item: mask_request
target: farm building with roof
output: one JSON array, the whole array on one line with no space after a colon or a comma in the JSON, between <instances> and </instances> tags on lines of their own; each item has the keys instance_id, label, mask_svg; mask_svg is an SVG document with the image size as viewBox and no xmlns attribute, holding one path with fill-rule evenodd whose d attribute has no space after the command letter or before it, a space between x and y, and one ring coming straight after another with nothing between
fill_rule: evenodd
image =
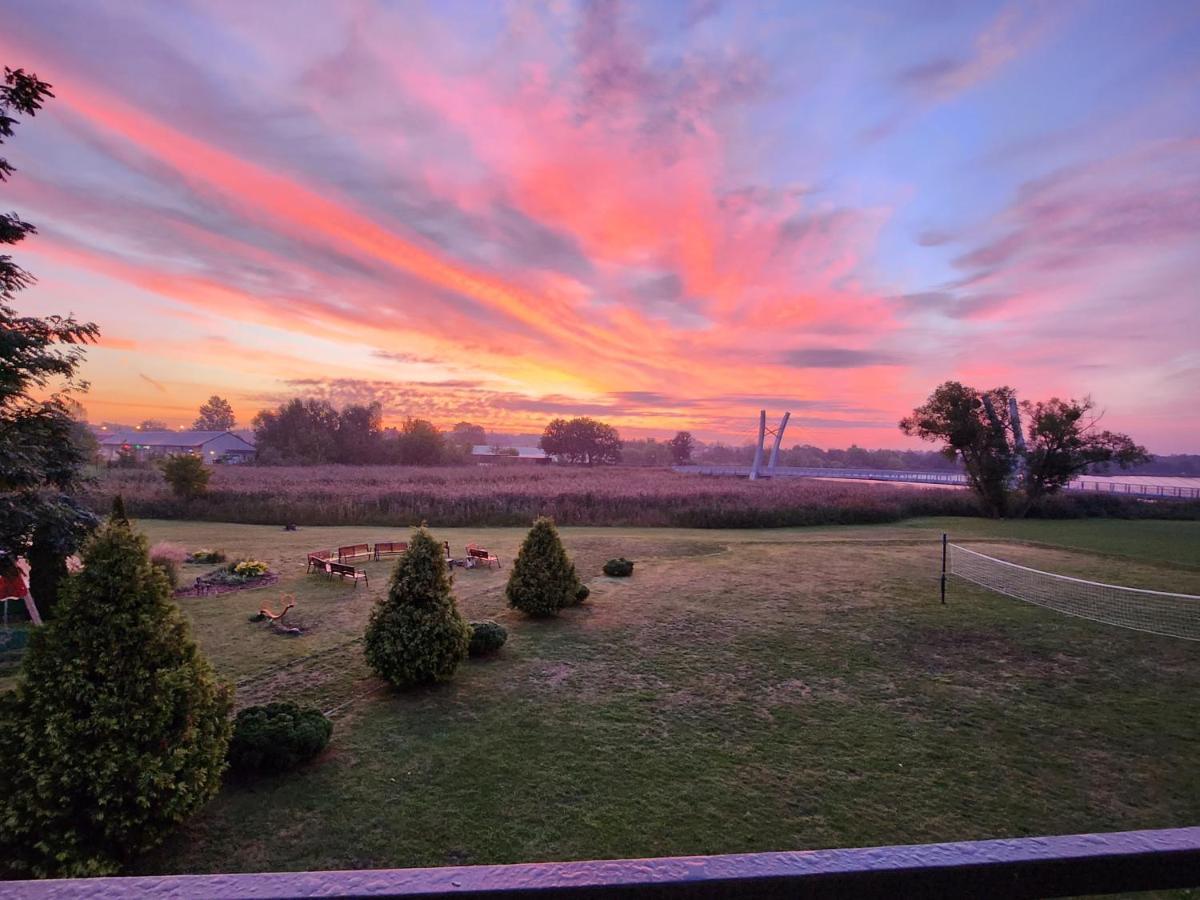
<instances>
[{"instance_id":1,"label":"farm building with roof","mask_svg":"<svg viewBox=\"0 0 1200 900\"><path fill-rule=\"evenodd\" d=\"M158 431L129 430L114 432L101 432L97 434L101 459L110 462L118 460L124 454L132 454L138 461L182 454L198 455L207 463L240 463L253 459L256 451L251 443L229 431L164 430Z\"/></svg>"}]
</instances>

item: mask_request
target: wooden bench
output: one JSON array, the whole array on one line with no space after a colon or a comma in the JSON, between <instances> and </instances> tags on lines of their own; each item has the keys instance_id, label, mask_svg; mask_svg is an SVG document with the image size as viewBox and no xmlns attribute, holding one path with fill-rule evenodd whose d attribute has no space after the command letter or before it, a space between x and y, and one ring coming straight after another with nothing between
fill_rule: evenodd
<instances>
[{"instance_id":1,"label":"wooden bench","mask_svg":"<svg viewBox=\"0 0 1200 900\"><path fill-rule=\"evenodd\" d=\"M337 562L329 562L328 569L331 576L338 576L344 578L351 578L355 583L356 588L359 580L363 581L369 587L368 575L363 571L356 568L352 565L348 565Z\"/></svg>"},{"instance_id":2,"label":"wooden bench","mask_svg":"<svg viewBox=\"0 0 1200 900\"><path fill-rule=\"evenodd\" d=\"M379 561L383 556L400 554L405 552L408 546L406 542L379 542L374 545L374 560Z\"/></svg>"},{"instance_id":3,"label":"wooden bench","mask_svg":"<svg viewBox=\"0 0 1200 900\"><path fill-rule=\"evenodd\" d=\"M489 567L494 562L497 568L501 568L501 564L497 556L488 551L473 544L467 545L467 556L469 563L473 566L483 565Z\"/></svg>"},{"instance_id":4,"label":"wooden bench","mask_svg":"<svg viewBox=\"0 0 1200 900\"><path fill-rule=\"evenodd\" d=\"M327 551L317 551L308 554L306 571L309 573L315 571L328 574L328 565L334 555L333 550Z\"/></svg>"},{"instance_id":5,"label":"wooden bench","mask_svg":"<svg viewBox=\"0 0 1200 900\"><path fill-rule=\"evenodd\" d=\"M357 559L371 558L372 554L370 544L357 544L338 548L337 557L339 563L343 563Z\"/></svg>"}]
</instances>

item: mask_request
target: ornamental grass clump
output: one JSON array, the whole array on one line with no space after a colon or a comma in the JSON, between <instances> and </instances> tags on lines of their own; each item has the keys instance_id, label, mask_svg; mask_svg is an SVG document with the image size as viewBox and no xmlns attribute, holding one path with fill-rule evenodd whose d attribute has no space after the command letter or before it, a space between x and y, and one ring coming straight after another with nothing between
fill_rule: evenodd
<instances>
[{"instance_id":1,"label":"ornamental grass clump","mask_svg":"<svg viewBox=\"0 0 1200 900\"><path fill-rule=\"evenodd\" d=\"M364 640L367 661L376 672L394 685L402 687L448 680L468 653L470 628L457 609L446 564L443 544L434 540L423 527L411 536L407 549L398 559L386 597L377 602L371 613Z\"/></svg>"},{"instance_id":2,"label":"ornamental grass clump","mask_svg":"<svg viewBox=\"0 0 1200 900\"><path fill-rule=\"evenodd\" d=\"M164 573L150 562L147 541L117 512L83 549L83 571L65 581L56 619L34 633L17 688L0 701L0 877L81 877L116 873L127 860L159 844L169 832L204 805L219 790L230 733L231 689L218 683L173 602Z\"/></svg>"},{"instance_id":3,"label":"ornamental grass clump","mask_svg":"<svg viewBox=\"0 0 1200 900\"><path fill-rule=\"evenodd\" d=\"M506 588L506 595L510 605L531 616L542 617L556 614L561 609L580 601L580 583L573 564L568 557L552 520L542 517L537 519L526 537L514 562Z\"/></svg>"}]
</instances>

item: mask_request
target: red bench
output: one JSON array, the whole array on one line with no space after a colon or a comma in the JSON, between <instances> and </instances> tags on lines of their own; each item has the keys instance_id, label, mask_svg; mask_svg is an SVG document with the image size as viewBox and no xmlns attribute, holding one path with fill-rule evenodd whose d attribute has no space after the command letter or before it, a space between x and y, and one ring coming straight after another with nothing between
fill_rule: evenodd
<instances>
[{"instance_id":1,"label":"red bench","mask_svg":"<svg viewBox=\"0 0 1200 900\"><path fill-rule=\"evenodd\" d=\"M372 558L372 552L369 544L359 544L339 547L337 553L338 562L341 563L357 559Z\"/></svg>"},{"instance_id":2,"label":"red bench","mask_svg":"<svg viewBox=\"0 0 1200 900\"><path fill-rule=\"evenodd\" d=\"M497 568L501 568L501 564L497 556L493 554L489 551L474 544L467 545L467 556L469 563L473 566L483 565L489 567L494 562Z\"/></svg>"},{"instance_id":3,"label":"red bench","mask_svg":"<svg viewBox=\"0 0 1200 900\"><path fill-rule=\"evenodd\" d=\"M406 542L379 542L374 545L374 559L379 560L386 555L394 555L404 553L408 546Z\"/></svg>"},{"instance_id":4,"label":"red bench","mask_svg":"<svg viewBox=\"0 0 1200 900\"><path fill-rule=\"evenodd\" d=\"M336 576L353 579L356 588L359 580L361 580L369 586L368 576L365 572L356 568L352 565L348 565L337 562L331 562L327 565L330 576Z\"/></svg>"}]
</instances>

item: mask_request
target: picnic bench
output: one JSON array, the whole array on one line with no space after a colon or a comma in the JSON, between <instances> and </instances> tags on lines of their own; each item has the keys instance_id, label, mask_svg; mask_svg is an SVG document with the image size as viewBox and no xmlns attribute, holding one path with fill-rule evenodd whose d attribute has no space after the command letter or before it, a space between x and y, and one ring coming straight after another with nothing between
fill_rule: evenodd
<instances>
[{"instance_id":1,"label":"picnic bench","mask_svg":"<svg viewBox=\"0 0 1200 900\"><path fill-rule=\"evenodd\" d=\"M352 565L345 564L338 562L330 562L328 565L328 570L330 577L336 576L353 579L356 588L359 580L361 580L369 587L368 577L366 572L358 569Z\"/></svg>"},{"instance_id":2,"label":"picnic bench","mask_svg":"<svg viewBox=\"0 0 1200 900\"><path fill-rule=\"evenodd\" d=\"M473 567L481 565L490 567L493 562L497 568L502 568L498 557L489 551L474 544L469 544L466 549L467 551L467 561L469 565Z\"/></svg>"},{"instance_id":3,"label":"picnic bench","mask_svg":"<svg viewBox=\"0 0 1200 900\"><path fill-rule=\"evenodd\" d=\"M409 545L405 542L377 542L374 546L374 560L378 561L387 555L394 555L404 553Z\"/></svg>"},{"instance_id":4,"label":"picnic bench","mask_svg":"<svg viewBox=\"0 0 1200 900\"><path fill-rule=\"evenodd\" d=\"M342 563L359 559L372 558L372 553L371 546L366 543L339 547L337 553L337 562Z\"/></svg>"},{"instance_id":5,"label":"picnic bench","mask_svg":"<svg viewBox=\"0 0 1200 900\"><path fill-rule=\"evenodd\" d=\"M328 574L328 565L335 554L331 549L327 551L317 551L309 553L307 557L307 567L306 572L310 573L314 571L318 571Z\"/></svg>"}]
</instances>

